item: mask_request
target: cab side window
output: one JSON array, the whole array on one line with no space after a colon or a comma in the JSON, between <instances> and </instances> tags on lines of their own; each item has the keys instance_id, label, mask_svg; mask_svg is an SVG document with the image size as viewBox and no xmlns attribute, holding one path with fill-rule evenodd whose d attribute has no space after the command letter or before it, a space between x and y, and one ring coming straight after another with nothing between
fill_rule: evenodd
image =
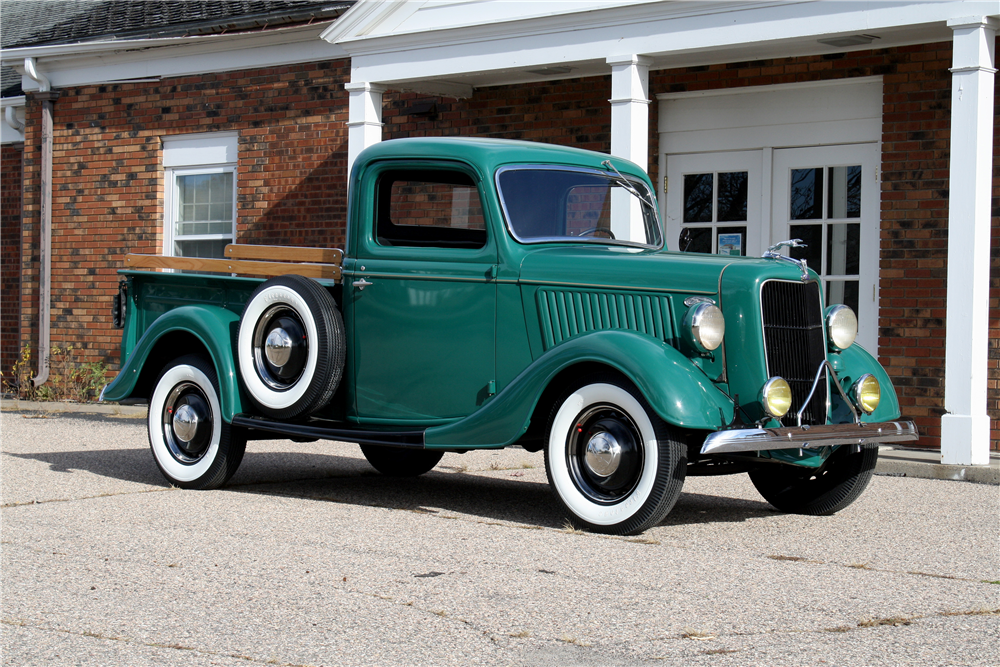
<instances>
[{"instance_id":1,"label":"cab side window","mask_svg":"<svg viewBox=\"0 0 1000 667\"><path fill-rule=\"evenodd\" d=\"M415 170L389 170L380 176L377 182L375 231L377 242L384 246L458 248L479 249L487 244L486 227L478 191L472 177L462 172Z\"/></svg>"}]
</instances>

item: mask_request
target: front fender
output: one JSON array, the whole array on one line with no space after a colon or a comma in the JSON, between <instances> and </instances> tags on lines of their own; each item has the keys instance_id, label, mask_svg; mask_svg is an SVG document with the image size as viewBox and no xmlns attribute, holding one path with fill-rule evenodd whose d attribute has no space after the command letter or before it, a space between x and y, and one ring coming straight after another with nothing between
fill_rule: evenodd
<instances>
[{"instance_id":1,"label":"front fender","mask_svg":"<svg viewBox=\"0 0 1000 667\"><path fill-rule=\"evenodd\" d=\"M618 370L633 382L659 416L671 424L687 428L714 430L733 419L733 402L713 384L696 365L675 349L649 336L622 330L600 330L576 337L552 348L536 360L499 393L473 414L457 422L427 429L425 433L425 446L429 448L474 447L502 447L513 442L526 431L532 414L543 391L561 371L579 363L599 363Z\"/></svg>"},{"instance_id":2,"label":"front fender","mask_svg":"<svg viewBox=\"0 0 1000 667\"><path fill-rule=\"evenodd\" d=\"M878 380L881 391L881 396L878 408L870 415L864 415L863 421L878 422L891 421L897 419L901 416L898 398L891 382L885 370L873 356L863 348L858 345L853 345L839 353L840 361L836 372L845 391L863 374L870 373ZM831 388L832 393L836 391Z\"/></svg>"},{"instance_id":3,"label":"front fender","mask_svg":"<svg viewBox=\"0 0 1000 667\"><path fill-rule=\"evenodd\" d=\"M145 364L150 355L164 336L173 332L184 332L197 338L207 350L219 378L220 404L225 422L231 422L233 415L242 412L242 407L232 346L233 325L239 321L239 315L218 306L199 305L178 307L160 316L145 332L138 342L114 381L105 388L101 395L101 400L120 401L132 395ZM176 350L173 356L178 358L194 350Z\"/></svg>"}]
</instances>

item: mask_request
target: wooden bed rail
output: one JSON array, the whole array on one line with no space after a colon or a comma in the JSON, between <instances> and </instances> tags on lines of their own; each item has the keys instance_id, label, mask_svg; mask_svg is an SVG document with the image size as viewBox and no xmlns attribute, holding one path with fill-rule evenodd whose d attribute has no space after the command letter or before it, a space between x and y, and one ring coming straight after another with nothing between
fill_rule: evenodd
<instances>
[{"instance_id":1,"label":"wooden bed rail","mask_svg":"<svg viewBox=\"0 0 1000 667\"><path fill-rule=\"evenodd\" d=\"M152 269L168 269L203 272L230 273L248 275L273 276L289 274L296 274L312 278L339 280L341 276L341 266L343 251L339 249L325 248L231 244L225 247L225 258L172 257L157 255L128 254L124 257L127 268Z\"/></svg>"}]
</instances>

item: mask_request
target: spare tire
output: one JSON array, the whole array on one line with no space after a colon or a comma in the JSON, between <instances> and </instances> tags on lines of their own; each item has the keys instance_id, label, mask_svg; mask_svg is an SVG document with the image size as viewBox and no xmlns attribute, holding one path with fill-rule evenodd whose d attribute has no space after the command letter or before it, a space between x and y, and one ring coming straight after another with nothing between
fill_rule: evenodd
<instances>
[{"instance_id":1,"label":"spare tire","mask_svg":"<svg viewBox=\"0 0 1000 667\"><path fill-rule=\"evenodd\" d=\"M326 406L332 398L342 377L345 355L345 337L342 317L333 298L326 289L313 280L299 275L284 275L265 281L254 291L243 310L237 341L238 368L245 388L260 411L276 419L289 419L310 414Z\"/></svg>"}]
</instances>

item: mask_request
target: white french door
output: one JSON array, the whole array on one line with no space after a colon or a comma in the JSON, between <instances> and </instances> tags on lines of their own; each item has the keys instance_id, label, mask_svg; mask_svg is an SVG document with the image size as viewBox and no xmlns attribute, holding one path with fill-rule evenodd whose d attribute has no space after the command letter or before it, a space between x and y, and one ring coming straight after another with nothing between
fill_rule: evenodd
<instances>
[{"instance_id":1,"label":"white french door","mask_svg":"<svg viewBox=\"0 0 1000 667\"><path fill-rule=\"evenodd\" d=\"M771 235L773 242L786 239L802 239L807 247L786 249L793 258L805 260L823 278L826 306L844 302L858 315L859 329L857 342L873 354L877 354L878 325L879 195L878 171L879 152L877 143L773 150Z\"/></svg>"},{"instance_id":2,"label":"white french door","mask_svg":"<svg viewBox=\"0 0 1000 667\"><path fill-rule=\"evenodd\" d=\"M673 155L667 156L666 239L668 249L703 253L751 256L760 256L766 247L763 243L766 229L761 223L762 150Z\"/></svg>"}]
</instances>

